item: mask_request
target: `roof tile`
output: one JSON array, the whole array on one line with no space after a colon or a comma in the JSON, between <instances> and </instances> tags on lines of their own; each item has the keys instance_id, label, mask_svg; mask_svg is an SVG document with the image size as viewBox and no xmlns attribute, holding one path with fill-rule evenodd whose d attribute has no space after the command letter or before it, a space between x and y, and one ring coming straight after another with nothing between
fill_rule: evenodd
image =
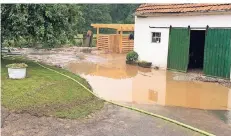
<instances>
[{"instance_id":1,"label":"roof tile","mask_svg":"<svg viewBox=\"0 0 231 136\"><path fill-rule=\"evenodd\" d=\"M136 15L137 14L141 15L139 14L145 15L147 13L153 13L151 14L160 13L179 13L196 12L201 12L218 11L225 11L230 10L231 12L231 3L227 4L197 4L193 3L195 4L144 4L140 5L136 11Z\"/></svg>"}]
</instances>

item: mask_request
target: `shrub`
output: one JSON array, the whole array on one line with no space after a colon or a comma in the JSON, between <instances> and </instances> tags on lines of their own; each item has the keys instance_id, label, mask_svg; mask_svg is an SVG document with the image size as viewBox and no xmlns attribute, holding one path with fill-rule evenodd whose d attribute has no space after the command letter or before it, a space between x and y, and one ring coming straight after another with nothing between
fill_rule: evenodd
<instances>
[{"instance_id":1,"label":"shrub","mask_svg":"<svg viewBox=\"0 0 231 136\"><path fill-rule=\"evenodd\" d=\"M16 68L14 69L20 68L24 68L28 67L28 65L24 63L14 63L6 65L7 68Z\"/></svg>"},{"instance_id":2,"label":"shrub","mask_svg":"<svg viewBox=\"0 0 231 136\"><path fill-rule=\"evenodd\" d=\"M138 65L145 68L150 68L152 64L151 62L143 61L138 61Z\"/></svg>"},{"instance_id":3,"label":"shrub","mask_svg":"<svg viewBox=\"0 0 231 136\"><path fill-rule=\"evenodd\" d=\"M134 62L138 60L138 55L135 51L131 51L127 54L126 59L128 61L133 61Z\"/></svg>"}]
</instances>

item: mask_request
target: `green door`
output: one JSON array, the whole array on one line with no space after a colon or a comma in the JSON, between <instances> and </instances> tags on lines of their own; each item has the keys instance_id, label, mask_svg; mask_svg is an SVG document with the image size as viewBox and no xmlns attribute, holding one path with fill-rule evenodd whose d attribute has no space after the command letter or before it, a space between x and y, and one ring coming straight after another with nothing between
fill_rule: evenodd
<instances>
[{"instance_id":1,"label":"green door","mask_svg":"<svg viewBox=\"0 0 231 136\"><path fill-rule=\"evenodd\" d=\"M205 42L204 57L204 62L203 71L205 75L218 77L229 78L230 78L230 74L231 54L231 29L215 29L209 28L207 31Z\"/></svg>"},{"instance_id":2,"label":"green door","mask_svg":"<svg viewBox=\"0 0 231 136\"><path fill-rule=\"evenodd\" d=\"M189 59L189 54L190 36L190 30L187 28L171 28L170 30L169 41L168 58L168 62L167 66L169 70L170 69L185 72L187 71Z\"/></svg>"}]
</instances>

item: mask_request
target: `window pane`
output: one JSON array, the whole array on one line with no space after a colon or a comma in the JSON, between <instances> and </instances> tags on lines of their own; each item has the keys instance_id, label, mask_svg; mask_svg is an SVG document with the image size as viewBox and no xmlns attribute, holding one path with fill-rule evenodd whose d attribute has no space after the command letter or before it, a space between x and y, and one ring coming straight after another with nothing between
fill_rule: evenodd
<instances>
[{"instance_id":1,"label":"window pane","mask_svg":"<svg viewBox=\"0 0 231 136\"><path fill-rule=\"evenodd\" d=\"M160 43L161 41L161 32L152 32L152 40L150 40L154 43Z\"/></svg>"},{"instance_id":2,"label":"window pane","mask_svg":"<svg viewBox=\"0 0 231 136\"><path fill-rule=\"evenodd\" d=\"M160 38L156 38L158 44L159 42L160 44L161 40Z\"/></svg>"},{"instance_id":3,"label":"window pane","mask_svg":"<svg viewBox=\"0 0 231 136\"><path fill-rule=\"evenodd\" d=\"M152 38L152 42L155 42L155 38Z\"/></svg>"},{"instance_id":4,"label":"window pane","mask_svg":"<svg viewBox=\"0 0 231 136\"><path fill-rule=\"evenodd\" d=\"M156 35L154 31L153 36L154 38Z\"/></svg>"},{"instance_id":5,"label":"window pane","mask_svg":"<svg viewBox=\"0 0 231 136\"><path fill-rule=\"evenodd\" d=\"M159 37L161 37L161 33L159 33Z\"/></svg>"},{"instance_id":6,"label":"window pane","mask_svg":"<svg viewBox=\"0 0 231 136\"><path fill-rule=\"evenodd\" d=\"M160 37L160 33L156 33L156 37Z\"/></svg>"},{"instance_id":7,"label":"window pane","mask_svg":"<svg viewBox=\"0 0 231 136\"><path fill-rule=\"evenodd\" d=\"M156 43L156 38L152 38L152 42Z\"/></svg>"}]
</instances>

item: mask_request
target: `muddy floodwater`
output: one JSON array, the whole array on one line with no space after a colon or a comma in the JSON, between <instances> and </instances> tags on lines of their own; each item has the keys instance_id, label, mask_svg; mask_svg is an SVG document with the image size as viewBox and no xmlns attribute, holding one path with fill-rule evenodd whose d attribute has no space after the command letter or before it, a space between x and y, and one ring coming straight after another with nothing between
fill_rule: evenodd
<instances>
[{"instance_id":1,"label":"muddy floodwater","mask_svg":"<svg viewBox=\"0 0 231 136\"><path fill-rule=\"evenodd\" d=\"M77 48L57 49L49 51L42 51L38 50L32 51L28 50L24 51L25 56L29 59L35 60L49 65L53 65L61 67L80 75L88 81L97 95L105 99L115 101L121 104L134 107L170 118L192 126L212 133L221 136L230 136L231 130L231 92L230 88L231 88L230 82L226 81L225 84L219 85L224 82L220 80L216 83L198 81L197 77L201 77L201 75L189 73L188 74L161 70L156 70L147 68L143 68L131 65L126 65L125 60L126 56L119 54L106 54L102 52L95 51L90 53L83 53ZM207 79L205 81L209 81L212 79Z\"/></svg>"},{"instance_id":2,"label":"muddy floodwater","mask_svg":"<svg viewBox=\"0 0 231 136\"><path fill-rule=\"evenodd\" d=\"M191 108L213 110L230 110L231 106L231 93L230 89L225 87L218 84L210 83L206 82L186 81L178 81L174 79L183 73L178 73L169 71L161 70L157 70L139 67L125 64L125 55L101 55L101 57L106 58L107 61L100 63L83 62L75 63L71 63L67 66L69 70L80 75L88 80L92 87L94 92L105 99L110 100L121 102L130 102L140 104L154 104L170 106L175 106Z\"/></svg>"}]
</instances>

